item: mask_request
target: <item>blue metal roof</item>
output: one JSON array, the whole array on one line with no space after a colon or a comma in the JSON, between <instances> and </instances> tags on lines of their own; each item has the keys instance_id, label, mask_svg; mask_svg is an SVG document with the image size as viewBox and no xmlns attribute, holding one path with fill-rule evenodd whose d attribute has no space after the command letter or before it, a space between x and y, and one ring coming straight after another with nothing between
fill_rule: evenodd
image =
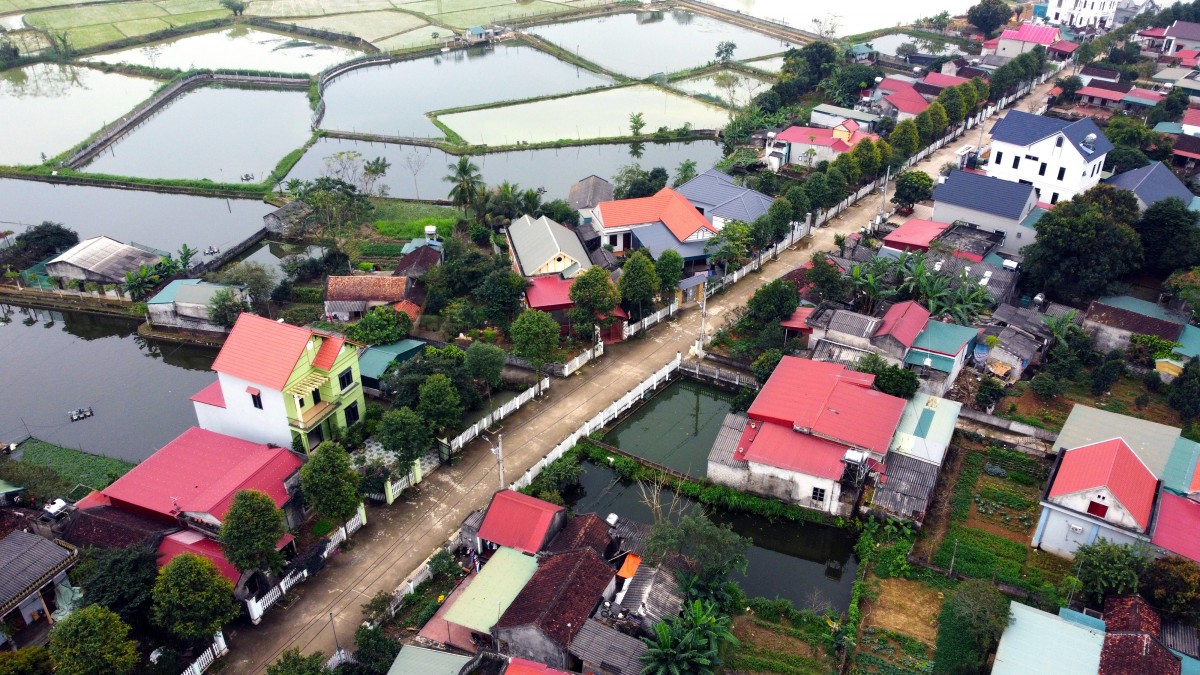
<instances>
[{"instance_id":1,"label":"blue metal roof","mask_svg":"<svg viewBox=\"0 0 1200 675\"><path fill-rule=\"evenodd\" d=\"M1162 133L1178 135L1183 133L1181 122L1159 122L1152 130L1158 133Z\"/></svg>"},{"instance_id":2,"label":"blue metal roof","mask_svg":"<svg viewBox=\"0 0 1200 675\"><path fill-rule=\"evenodd\" d=\"M1116 175L1106 181L1109 185L1134 192L1147 206L1172 197L1180 199L1186 206L1190 206L1195 197L1170 169L1161 162L1155 162L1146 166Z\"/></svg>"},{"instance_id":3,"label":"blue metal roof","mask_svg":"<svg viewBox=\"0 0 1200 675\"><path fill-rule=\"evenodd\" d=\"M1188 358L1195 358L1200 355L1200 329L1189 324L1184 327L1183 331L1178 339L1180 345L1172 351L1176 354Z\"/></svg>"},{"instance_id":4,"label":"blue metal roof","mask_svg":"<svg viewBox=\"0 0 1200 675\"><path fill-rule=\"evenodd\" d=\"M1186 315L1171 310L1156 303L1127 295L1101 297L1096 301L1102 304L1122 309L1146 316L1183 325L1188 323Z\"/></svg>"},{"instance_id":5,"label":"blue metal roof","mask_svg":"<svg viewBox=\"0 0 1200 675\"><path fill-rule=\"evenodd\" d=\"M1187 496L1194 477L1198 461L1200 461L1200 445L1180 435L1176 440L1162 472L1161 478L1165 489L1182 496Z\"/></svg>"},{"instance_id":6,"label":"blue metal roof","mask_svg":"<svg viewBox=\"0 0 1200 675\"><path fill-rule=\"evenodd\" d=\"M685 261L706 259L705 248L706 241L679 242L667 227L661 221L638 227L632 230L633 235L643 247L647 249L653 259L657 259L665 250L675 250L683 257Z\"/></svg>"},{"instance_id":7,"label":"blue metal roof","mask_svg":"<svg viewBox=\"0 0 1200 675\"><path fill-rule=\"evenodd\" d=\"M1089 116L1073 122L1024 112L1017 110L1011 110L992 127L992 135L995 140L1022 146L1027 146L1057 133L1062 133L1073 145L1080 154L1087 158L1094 158L1105 154L1113 149L1113 145ZM1094 151L1084 150L1082 143L1089 134L1095 134Z\"/></svg>"},{"instance_id":8,"label":"blue metal roof","mask_svg":"<svg viewBox=\"0 0 1200 675\"><path fill-rule=\"evenodd\" d=\"M184 286L195 285L202 283L200 279L182 279L172 281L157 294L147 301L147 304L162 304L173 303L180 288Z\"/></svg>"},{"instance_id":9,"label":"blue metal roof","mask_svg":"<svg viewBox=\"0 0 1200 675\"><path fill-rule=\"evenodd\" d=\"M1000 640L992 671L993 675L1027 675L1031 673L1054 673L1058 675L1095 675L1099 670L1101 652L1104 640L1104 632L1077 624L1046 612L1013 601L1011 605L1012 617Z\"/></svg>"},{"instance_id":10,"label":"blue metal roof","mask_svg":"<svg viewBox=\"0 0 1200 675\"><path fill-rule=\"evenodd\" d=\"M1103 619L1095 617L1064 607L1060 607L1058 613L1061 618L1086 627L1101 631L1106 631L1106 625Z\"/></svg>"},{"instance_id":11,"label":"blue metal roof","mask_svg":"<svg viewBox=\"0 0 1200 675\"><path fill-rule=\"evenodd\" d=\"M912 349L905 355L905 363L909 365L920 366L924 366L927 358L930 362L929 367L942 372L949 373L953 372L954 359L940 354Z\"/></svg>"},{"instance_id":12,"label":"blue metal roof","mask_svg":"<svg viewBox=\"0 0 1200 675\"><path fill-rule=\"evenodd\" d=\"M944 182L936 186L933 194L935 202L943 202L1013 220L1019 219L1034 190L1032 186L966 171L956 170L949 175Z\"/></svg>"}]
</instances>

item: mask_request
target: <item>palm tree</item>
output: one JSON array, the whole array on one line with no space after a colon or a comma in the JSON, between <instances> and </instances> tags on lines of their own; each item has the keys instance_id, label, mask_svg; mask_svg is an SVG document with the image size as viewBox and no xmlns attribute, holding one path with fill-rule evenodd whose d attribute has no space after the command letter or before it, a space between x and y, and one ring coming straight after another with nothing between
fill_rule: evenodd
<instances>
[{"instance_id":1,"label":"palm tree","mask_svg":"<svg viewBox=\"0 0 1200 675\"><path fill-rule=\"evenodd\" d=\"M477 205L480 195L485 193L486 187L478 166L472 162L470 156L461 156L455 164L448 165L449 173L442 179L452 185L448 195L454 206L464 208Z\"/></svg>"},{"instance_id":2,"label":"palm tree","mask_svg":"<svg viewBox=\"0 0 1200 675\"><path fill-rule=\"evenodd\" d=\"M868 263L856 265L852 268L850 277L851 285L857 299L861 303L859 309L864 314L871 314L879 301L889 298L895 294L896 289L887 283L886 278L888 270L879 264Z\"/></svg>"},{"instance_id":3,"label":"palm tree","mask_svg":"<svg viewBox=\"0 0 1200 675\"><path fill-rule=\"evenodd\" d=\"M641 658L643 664L642 675L710 675L716 671L713 664L714 656L701 639L698 631L684 629L678 620L672 618L654 625L655 639L642 638L649 647Z\"/></svg>"},{"instance_id":4,"label":"palm tree","mask_svg":"<svg viewBox=\"0 0 1200 675\"><path fill-rule=\"evenodd\" d=\"M490 198L488 208L489 213L511 219L517 217L522 199L521 189L518 184L505 181L496 187Z\"/></svg>"},{"instance_id":5,"label":"palm tree","mask_svg":"<svg viewBox=\"0 0 1200 675\"><path fill-rule=\"evenodd\" d=\"M542 204L542 193L537 189L530 188L523 191L520 196L519 205L519 213L534 216L540 212Z\"/></svg>"}]
</instances>

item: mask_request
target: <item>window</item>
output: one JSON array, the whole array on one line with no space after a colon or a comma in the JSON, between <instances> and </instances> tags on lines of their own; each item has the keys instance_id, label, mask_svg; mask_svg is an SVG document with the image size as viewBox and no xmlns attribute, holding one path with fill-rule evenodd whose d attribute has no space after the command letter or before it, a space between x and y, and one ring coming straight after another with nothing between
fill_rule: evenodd
<instances>
[{"instance_id":1,"label":"window","mask_svg":"<svg viewBox=\"0 0 1200 675\"><path fill-rule=\"evenodd\" d=\"M263 404L261 394L251 394L252 402L253 406L257 409L263 410Z\"/></svg>"},{"instance_id":2,"label":"window","mask_svg":"<svg viewBox=\"0 0 1200 675\"><path fill-rule=\"evenodd\" d=\"M1025 159L1036 162L1040 159L1036 156L1030 155L1026 154L1028 155L1025 155Z\"/></svg>"},{"instance_id":3,"label":"window","mask_svg":"<svg viewBox=\"0 0 1200 675\"><path fill-rule=\"evenodd\" d=\"M1022 159L1018 156L1014 156L1012 164L1012 168L1016 169L1019 167L1020 159Z\"/></svg>"},{"instance_id":4,"label":"window","mask_svg":"<svg viewBox=\"0 0 1200 675\"><path fill-rule=\"evenodd\" d=\"M298 397L297 402L298 408L301 409L305 406L305 398L303 397Z\"/></svg>"},{"instance_id":5,"label":"window","mask_svg":"<svg viewBox=\"0 0 1200 675\"><path fill-rule=\"evenodd\" d=\"M321 402L321 397L319 389L312 391L313 403L314 405Z\"/></svg>"},{"instance_id":6,"label":"window","mask_svg":"<svg viewBox=\"0 0 1200 675\"><path fill-rule=\"evenodd\" d=\"M998 166L1001 162L1003 157L1003 153L998 151L996 154L996 163Z\"/></svg>"},{"instance_id":7,"label":"window","mask_svg":"<svg viewBox=\"0 0 1200 675\"><path fill-rule=\"evenodd\" d=\"M353 376L352 369L348 368L338 375L338 379L339 387L344 390L350 387L353 383Z\"/></svg>"},{"instance_id":8,"label":"window","mask_svg":"<svg viewBox=\"0 0 1200 675\"><path fill-rule=\"evenodd\" d=\"M825 499L826 491L824 488L820 488L814 487L812 490L812 500L818 502L823 502Z\"/></svg>"},{"instance_id":9,"label":"window","mask_svg":"<svg viewBox=\"0 0 1200 675\"><path fill-rule=\"evenodd\" d=\"M360 418L357 402L355 402L345 408L345 421L348 426L356 423Z\"/></svg>"},{"instance_id":10,"label":"window","mask_svg":"<svg viewBox=\"0 0 1200 675\"><path fill-rule=\"evenodd\" d=\"M1052 204L1056 204L1059 198L1059 194L1056 192L1052 194L1050 202Z\"/></svg>"},{"instance_id":11,"label":"window","mask_svg":"<svg viewBox=\"0 0 1200 675\"><path fill-rule=\"evenodd\" d=\"M1057 179L1058 181L1062 181L1064 179L1065 175L1065 167L1060 167L1060 168L1057 175Z\"/></svg>"},{"instance_id":12,"label":"window","mask_svg":"<svg viewBox=\"0 0 1200 675\"><path fill-rule=\"evenodd\" d=\"M1088 514L1102 518L1106 516L1108 509L1108 505L1095 501L1091 501L1088 506L1087 511Z\"/></svg>"},{"instance_id":13,"label":"window","mask_svg":"<svg viewBox=\"0 0 1200 675\"><path fill-rule=\"evenodd\" d=\"M1044 176L1046 172L1047 168L1047 163L1043 162L1040 166L1038 174L1040 176Z\"/></svg>"}]
</instances>

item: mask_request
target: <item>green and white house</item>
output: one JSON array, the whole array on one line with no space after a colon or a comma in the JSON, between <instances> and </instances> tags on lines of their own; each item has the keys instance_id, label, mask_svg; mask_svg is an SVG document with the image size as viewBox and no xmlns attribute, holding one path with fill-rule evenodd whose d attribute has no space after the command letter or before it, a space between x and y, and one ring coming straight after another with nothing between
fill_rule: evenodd
<instances>
[{"instance_id":1,"label":"green and white house","mask_svg":"<svg viewBox=\"0 0 1200 675\"><path fill-rule=\"evenodd\" d=\"M306 452L362 418L365 408L357 345L342 338L244 313L240 316L213 365L218 380L192 397L200 427L245 440L276 445Z\"/></svg>"}]
</instances>

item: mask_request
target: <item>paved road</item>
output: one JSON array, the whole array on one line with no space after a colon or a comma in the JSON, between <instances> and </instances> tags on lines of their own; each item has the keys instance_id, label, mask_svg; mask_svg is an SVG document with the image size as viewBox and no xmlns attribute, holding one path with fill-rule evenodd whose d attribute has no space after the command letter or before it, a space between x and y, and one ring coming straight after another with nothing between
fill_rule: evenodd
<instances>
[{"instance_id":1,"label":"paved road","mask_svg":"<svg viewBox=\"0 0 1200 675\"><path fill-rule=\"evenodd\" d=\"M477 440L466 448L458 465L441 468L391 507L368 509L368 525L352 539L350 549L331 558L325 571L292 591L288 607L277 606L268 612L261 625L229 630L232 672L259 673L284 650L296 646L305 654L319 650L330 655L338 644L352 647L354 629L362 623L361 605L381 590L390 592L412 574L422 561L451 535L468 513L487 504L499 485L498 469L486 443ZM700 312L693 307L681 313L675 321L657 326L642 338L608 348L604 356L567 380L552 379L550 393L504 421L506 481L512 481L545 455L567 435L671 360L678 351L686 355L699 334ZM876 214L881 202L877 196L862 200L809 238L709 302L708 331L719 329L730 309L743 306L755 289L806 262L815 250L832 250L834 234L858 231ZM976 140L970 133L960 143L948 145L918 166L932 175L955 154L953 149ZM1039 89L1047 92L1052 82Z\"/></svg>"}]
</instances>

